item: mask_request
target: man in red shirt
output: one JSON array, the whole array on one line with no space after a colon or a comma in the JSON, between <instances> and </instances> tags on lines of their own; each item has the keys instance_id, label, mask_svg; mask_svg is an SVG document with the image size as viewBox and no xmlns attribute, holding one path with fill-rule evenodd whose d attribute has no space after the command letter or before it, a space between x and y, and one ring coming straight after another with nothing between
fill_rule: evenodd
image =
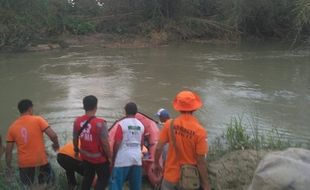
<instances>
[{"instance_id":1,"label":"man in red shirt","mask_svg":"<svg viewBox=\"0 0 310 190\"><path fill-rule=\"evenodd\" d=\"M76 118L73 129L73 138L74 150L77 156L79 152L83 163L84 174L82 184L82 190L89 190L91 186L94 177L96 172L98 179L94 190L101 190L105 189L108 183L109 178L110 174L109 169L109 163L111 160L111 154L108 139L108 130L106 122L104 119L95 117L97 109L97 103L98 101L96 97L92 95L90 95L83 98L83 106L86 114ZM80 148L78 148L79 141L80 139Z\"/></svg>"}]
</instances>

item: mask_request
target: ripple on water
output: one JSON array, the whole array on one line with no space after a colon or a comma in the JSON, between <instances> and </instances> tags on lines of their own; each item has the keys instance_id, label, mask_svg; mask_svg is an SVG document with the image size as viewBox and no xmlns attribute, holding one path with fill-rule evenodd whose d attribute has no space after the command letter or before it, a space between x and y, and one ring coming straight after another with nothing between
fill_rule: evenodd
<instances>
[{"instance_id":1,"label":"ripple on water","mask_svg":"<svg viewBox=\"0 0 310 190\"><path fill-rule=\"evenodd\" d=\"M274 92L274 96L283 98L289 100L290 100L294 99L297 95L297 94L291 91L287 90L278 90Z\"/></svg>"},{"instance_id":2,"label":"ripple on water","mask_svg":"<svg viewBox=\"0 0 310 190\"><path fill-rule=\"evenodd\" d=\"M239 61L243 60L242 54L236 53L232 54L207 54L196 56L198 55L194 56L194 59L202 60L210 62L219 61Z\"/></svg>"},{"instance_id":3,"label":"ripple on water","mask_svg":"<svg viewBox=\"0 0 310 190\"><path fill-rule=\"evenodd\" d=\"M71 58L77 56L83 55L86 53L74 52L69 52L68 54L57 57L48 58L51 59L64 59Z\"/></svg>"},{"instance_id":4,"label":"ripple on water","mask_svg":"<svg viewBox=\"0 0 310 190\"><path fill-rule=\"evenodd\" d=\"M223 89L223 93L227 95L228 95L240 98L255 99L263 100L267 101L272 99L266 94L262 92L257 89L248 87L228 87L230 88Z\"/></svg>"}]
</instances>

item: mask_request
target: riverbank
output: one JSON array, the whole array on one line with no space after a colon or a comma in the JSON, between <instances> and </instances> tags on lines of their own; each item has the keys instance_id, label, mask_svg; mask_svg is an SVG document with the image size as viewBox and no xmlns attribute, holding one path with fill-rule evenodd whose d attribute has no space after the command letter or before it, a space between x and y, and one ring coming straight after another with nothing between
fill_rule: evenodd
<instances>
[{"instance_id":1,"label":"riverbank","mask_svg":"<svg viewBox=\"0 0 310 190\"><path fill-rule=\"evenodd\" d=\"M207 166L209 175L210 182L213 190L246 190L251 183L256 168L261 160L267 153L272 152L269 150L236 150L238 151L228 152L216 160L210 161ZM54 184L42 188L37 185L32 189L36 189L34 190L45 189L56 190L67 189L66 178L64 171L58 165L54 165L55 179ZM12 190L10 189L20 190L25 189L18 183L18 171L15 172L13 178L8 180L5 175L2 169L0 175L0 188L3 190ZM146 178L143 178L143 190L152 190L153 188L149 183ZM81 178L79 175L78 180L81 184ZM124 189L127 190L126 185Z\"/></svg>"},{"instance_id":2,"label":"riverbank","mask_svg":"<svg viewBox=\"0 0 310 190\"><path fill-rule=\"evenodd\" d=\"M172 43L180 42L197 43L203 44L226 45L235 45L239 43L238 41L225 40L215 39L190 39L184 40L168 39L167 34L163 33L154 32L151 36L147 37L136 35L122 35L110 34L96 33L85 35L64 35L56 38L59 39L48 40L44 43L34 44L31 46L27 46L22 50L27 52L40 51L45 51L57 49L63 49L73 47L82 47L86 46L93 45L103 48L124 48L128 49L135 48L140 48L159 47L166 46ZM8 48L7 51L11 51Z\"/></svg>"},{"instance_id":3,"label":"riverbank","mask_svg":"<svg viewBox=\"0 0 310 190\"><path fill-rule=\"evenodd\" d=\"M212 185L212 189L217 190L245 190L251 182L254 172L261 158L269 151L242 150L230 152L221 157L220 159L212 161L208 164L208 171L210 180ZM44 189L57 190L66 189L67 186L66 181L66 177L64 171L58 165L54 165L53 167L55 171L55 183L52 185L43 188L38 186L37 186L32 189ZM2 169L0 175L0 189L5 190L15 189L16 190L22 190L23 188L18 181L18 171L15 172L13 178L8 181L5 176L5 175ZM151 190L153 189L146 178L143 178L143 190ZM78 177L78 181L81 182L81 177ZM129 188L123 188L127 190Z\"/></svg>"},{"instance_id":4,"label":"riverbank","mask_svg":"<svg viewBox=\"0 0 310 190\"><path fill-rule=\"evenodd\" d=\"M81 48L89 46L96 46L103 49L113 49L120 48L129 49L152 48L168 46L172 44L180 43L185 44L183 43L203 44L210 45L234 47L239 46L243 44L261 44L259 45L267 44L267 45L272 43L277 44L282 44L289 49L310 49L310 41L305 41L297 46L292 44L291 41L281 41L274 39L268 41L263 41L256 39L249 39L246 41L242 41L239 39L234 40L228 39L223 39L217 38L213 39L203 38L177 39L172 38L167 36L167 33L163 32L153 32L151 36L129 35L123 35L104 33L95 33L84 35L76 35L66 34L68 35L55 36L55 38L49 38L37 43L33 43L23 48L18 50L24 52L34 52L55 50L59 49L76 48ZM16 50L11 47L3 47L0 52L15 52Z\"/></svg>"},{"instance_id":5,"label":"riverbank","mask_svg":"<svg viewBox=\"0 0 310 190\"><path fill-rule=\"evenodd\" d=\"M207 166L211 185L213 190L246 190L251 183L256 167L264 156L268 153L279 150L283 150L292 147L301 147L309 149L310 147L310 142L304 144L293 142L283 137L275 129L272 133L264 134L256 129L260 126L255 126L245 123L241 117L232 118L232 122L229 123L226 131L212 142L209 142L209 153L207 159ZM55 171L55 184L44 189L58 190L58 189L66 189L66 179L65 174L61 167L57 164L53 157L52 159L52 164ZM10 189L20 190L23 189L18 182L18 171L16 171L13 179L9 183L5 177L3 167L0 170L0 188L5 190ZM145 190L150 190L153 188L144 177L143 188ZM250 128L252 132L248 132Z\"/></svg>"}]
</instances>

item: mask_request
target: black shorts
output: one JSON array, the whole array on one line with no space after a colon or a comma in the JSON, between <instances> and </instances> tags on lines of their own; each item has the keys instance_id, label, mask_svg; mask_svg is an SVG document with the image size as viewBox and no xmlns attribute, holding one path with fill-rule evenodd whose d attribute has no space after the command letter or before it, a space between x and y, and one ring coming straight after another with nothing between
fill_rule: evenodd
<instances>
[{"instance_id":1,"label":"black shorts","mask_svg":"<svg viewBox=\"0 0 310 190\"><path fill-rule=\"evenodd\" d=\"M34 180L36 168L38 168L39 173L38 176L38 183L41 184L46 183L50 183L52 180L53 176L53 172L51 167L49 163L45 164L47 165L38 166L40 167L35 167L19 168L19 173L21 182L25 185L32 185L34 182Z\"/></svg>"},{"instance_id":2,"label":"black shorts","mask_svg":"<svg viewBox=\"0 0 310 190\"><path fill-rule=\"evenodd\" d=\"M66 172L66 176L67 178L68 184L73 185L77 185L77 182L75 176L75 172L80 173L78 174L83 175L84 172L83 169L82 161L75 159L67 155L60 153L58 153L57 158L57 162L58 162L60 166L64 168Z\"/></svg>"}]
</instances>

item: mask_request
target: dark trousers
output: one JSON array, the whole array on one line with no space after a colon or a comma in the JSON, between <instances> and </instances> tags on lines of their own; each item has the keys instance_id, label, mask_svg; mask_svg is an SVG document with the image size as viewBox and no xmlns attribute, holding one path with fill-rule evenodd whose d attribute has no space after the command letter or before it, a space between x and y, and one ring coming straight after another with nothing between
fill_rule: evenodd
<instances>
[{"instance_id":1,"label":"dark trousers","mask_svg":"<svg viewBox=\"0 0 310 190\"><path fill-rule=\"evenodd\" d=\"M91 163L84 160L83 163L84 171L84 175L82 183L82 190L89 190L93 181L96 172L97 176L97 182L94 188L96 190L103 190L107 187L110 175L109 167L109 163L107 162L96 164Z\"/></svg>"},{"instance_id":2,"label":"dark trousers","mask_svg":"<svg viewBox=\"0 0 310 190\"><path fill-rule=\"evenodd\" d=\"M60 153L58 154L57 155L57 161L61 167L65 169L66 173L67 180L69 185L73 185L73 186L77 185L76 177L75 176L75 172L80 173L78 174L83 175L83 170L82 161L75 159L67 155Z\"/></svg>"},{"instance_id":3,"label":"dark trousers","mask_svg":"<svg viewBox=\"0 0 310 190\"><path fill-rule=\"evenodd\" d=\"M29 167L25 168L19 168L19 173L21 182L25 185L31 185L34 183L34 179L35 175L36 167ZM39 184L47 183L51 182L52 178L52 170L50 165L48 162L48 164L37 167L39 170L38 180Z\"/></svg>"}]
</instances>

